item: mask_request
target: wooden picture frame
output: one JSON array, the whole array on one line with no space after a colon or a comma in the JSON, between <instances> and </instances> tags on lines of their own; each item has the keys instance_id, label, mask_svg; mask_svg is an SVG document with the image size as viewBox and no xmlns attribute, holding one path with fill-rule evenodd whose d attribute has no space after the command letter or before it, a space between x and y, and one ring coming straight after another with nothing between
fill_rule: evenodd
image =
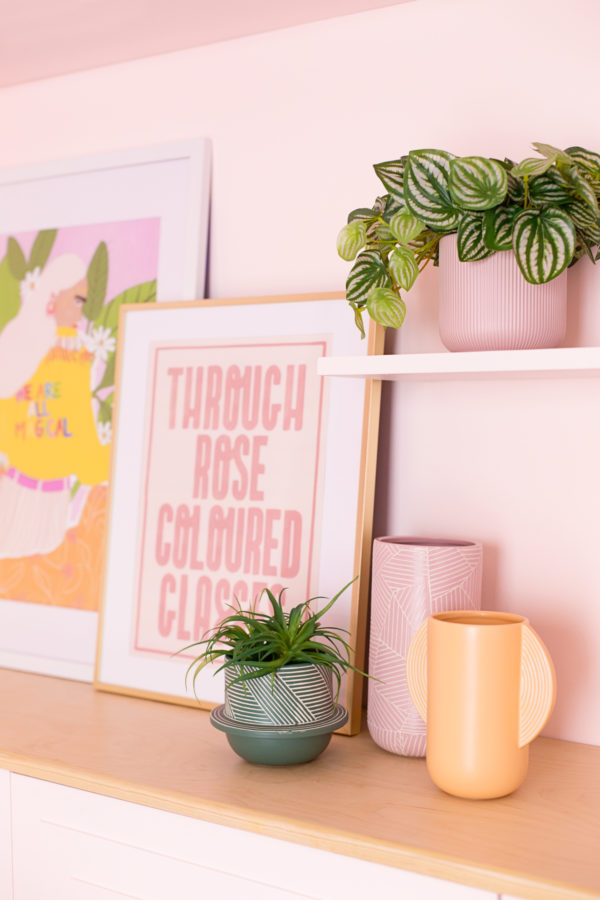
<instances>
[{"instance_id":1,"label":"wooden picture frame","mask_svg":"<svg viewBox=\"0 0 600 900\"><path fill-rule=\"evenodd\" d=\"M8 249L1 260L0 299L0 328L26 308L23 271L34 289L36 278L45 276L47 255L42 251L51 234L56 238L51 254L78 254L90 273L94 257L86 256L84 233L102 233L109 284L118 276L124 286L138 285L132 264L133 252L155 253L153 273L146 277L156 280L154 293L139 291L135 302L156 299L167 302L186 296L204 296L210 177L210 143L205 138L131 149L0 171L0 235ZM85 568L86 583L97 585L101 570L103 503L94 508L94 541L86 559L71 560L74 545L83 546L78 518L70 512L63 542L43 551L0 546L0 666L92 682L97 638L97 587L85 594L78 586L78 572ZM88 398L88 409L93 409L101 443L110 443L110 437L99 432L108 423L106 409L100 422L97 405L106 401L106 384L113 385L116 310L110 312L111 334L102 317L98 321L104 363L110 371L104 378L102 371L89 388L101 387L105 394ZM0 439L0 473L42 490L68 480L71 492L78 489L76 468L57 475L39 475L12 461ZM69 345L52 351L70 353L84 341L89 352L90 322L87 333L61 339ZM8 387L0 398L0 429L12 427L2 405L17 395ZM7 274L21 268L12 297L6 292ZM40 358L23 377L34 383L46 358ZM152 242L145 241L140 231L143 223L153 223ZM38 404L39 417L53 415L43 402ZM128 226L139 226L134 248ZM7 353L3 351L0 370L8 371ZM12 515L2 499L4 516ZM114 295L106 294L106 308ZM45 307L51 317L52 300ZM114 297L113 307L124 298ZM27 568L26 579L18 569ZM66 429L70 419L61 419ZM19 281L22 300L19 310ZM106 487L106 473L100 481ZM89 314L91 296L86 305Z\"/></svg>"},{"instance_id":2,"label":"wooden picture frame","mask_svg":"<svg viewBox=\"0 0 600 900\"><path fill-rule=\"evenodd\" d=\"M371 323L368 338L362 342L342 294L309 294L205 301L122 308L117 369L118 395L103 599L100 622L95 684L99 689L208 708L222 701L223 683L207 666L196 683L196 696L185 686L185 672L194 653L172 655L197 639L222 616L234 596L248 604L264 585L289 588L290 605L315 596L330 597L355 576L359 577L328 614L330 623L348 628L358 668L364 664L380 390L380 382L360 379L325 379L317 373L317 360L325 355L362 355L383 351L383 329ZM343 701L350 713L347 733L359 731L362 699L361 678L350 673L345 680Z\"/></svg>"}]
</instances>

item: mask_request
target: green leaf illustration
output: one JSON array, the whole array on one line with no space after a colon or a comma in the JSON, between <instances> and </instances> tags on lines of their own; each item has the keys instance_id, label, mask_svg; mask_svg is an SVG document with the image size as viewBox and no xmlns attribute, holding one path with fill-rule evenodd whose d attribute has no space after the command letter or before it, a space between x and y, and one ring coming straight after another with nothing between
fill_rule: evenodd
<instances>
[{"instance_id":1,"label":"green leaf illustration","mask_svg":"<svg viewBox=\"0 0 600 900\"><path fill-rule=\"evenodd\" d=\"M406 306L404 302L393 290L384 287L380 287L372 290L367 300L367 310L370 316L377 322L387 327L399 328L402 324L404 320L406 312Z\"/></svg>"},{"instance_id":2,"label":"green leaf illustration","mask_svg":"<svg viewBox=\"0 0 600 900\"><path fill-rule=\"evenodd\" d=\"M57 229L41 230L34 240L26 270L31 271L37 267L42 269L46 264L55 241L57 233Z\"/></svg>"},{"instance_id":3,"label":"green leaf illustration","mask_svg":"<svg viewBox=\"0 0 600 900\"><path fill-rule=\"evenodd\" d=\"M576 241L576 231L573 222L567 213L560 209L550 207L543 210L525 210L517 215L513 237L513 249L523 276L529 283L544 283L556 277L569 265L574 254Z\"/></svg>"},{"instance_id":4,"label":"green leaf illustration","mask_svg":"<svg viewBox=\"0 0 600 900\"><path fill-rule=\"evenodd\" d=\"M457 251L459 259L464 262L481 260L493 254L493 250L486 246L483 235L484 223L484 214L472 212L463 214L460 220L457 233Z\"/></svg>"},{"instance_id":5,"label":"green leaf illustration","mask_svg":"<svg viewBox=\"0 0 600 900\"><path fill-rule=\"evenodd\" d=\"M506 195L508 186L507 174L502 165L491 159L486 159L479 157L464 157L450 160L449 183L450 192L455 205L468 210L486 210L502 203Z\"/></svg>"},{"instance_id":6,"label":"green leaf illustration","mask_svg":"<svg viewBox=\"0 0 600 900\"><path fill-rule=\"evenodd\" d=\"M113 393L105 400L99 400L98 422L103 424L107 422L112 422L113 408Z\"/></svg>"},{"instance_id":7,"label":"green leaf illustration","mask_svg":"<svg viewBox=\"0 0 600 900\"><path fill-rule=\"evenodd\" d=\"M114 386L115 380L116 353L114 352L110 354L101 382L100 382L94 391L98 391L105 388Z\"/></svg>"},{"instance_id":8,"label":"green leaf illustration","mask_svg":"<svg viewBox=\"0 0 600 900\"><path fill-rule=\"evenodd\" d=\"M146 303L155 302L156 298L156 291L157 283L155 279L129 288L119 294L103 307L97 319L94 324L98 326L108 327L113 333L117 332L119 317L119 309L122 304Z\"/></svg>"},{"instance_id":9,"label":"green leaf illustration","mask_svg":"<svg viewBox=\"0 0 600 900\"><path fill-rule=\"evenodd\" d=\"M14 237L8 237L7 255L11 273L19 282L23 280L27 271L27 263L21 247Z\"/></svg>"},{"instance_id":10,"label":"green leaf illustration","mask_svg":"<svg viewBox=\"0 0 600 900\"><path fill-rule=\"evenodd\" d=\"M460 212L455 208L449 189L449 166L453 156L445 151L433 150L417 150L409 154L404 173L404 197L409 211L417 218L435 231L451 231L456 228Z\"/></svg>"},{"instance_id":11,"label":"green leaf illustration","mask_svg":"<svg viewBox=\"0 0 600 900\"><path fill-rule=\"evenodd\" d=\"M390 280L383 261L378 253L374 251L365 251L359 255L351 270L346 283L347 301L357 303L368 300L368 296L373 288L389 286Z\"/></svg>"},{"instance_id":12,"label":"green leaf illustration","mask_svg":"<svg viewBox=\"0 0 600 900\"><path fill-rule=\"evenodd\" d=\"M101 242L98 246L90 263L87 274L88 286L87 301L83 307L84 314L89 321L95 322L101 313L106 295L106 290L108 278L108 250L105 242Z\"/></svg>"},{"instance_id":13,"label":"green leaf illustration","mask_svg":"<svg viewBox=\"0 0 600 900\"><path fill-rule=\"evenodd\" d=\"M0 332L10 320L16 316L19 311L21 304L19 282L12 273L7 253L0 264Z\"/></svg>"},{"instance_id":14,"label":"green leaf illustration","mask_svg":"<svg viewBox=\"0 0 600 900\"><path fill-rule=\"evenodd\" d=\"M340 257L345 260L350 261L354 260L360 250L364 247L367 237L367 229L364 221L356 220L344 226L340 231L337 238L337 250Z\"/></svg>"}]
</instances>

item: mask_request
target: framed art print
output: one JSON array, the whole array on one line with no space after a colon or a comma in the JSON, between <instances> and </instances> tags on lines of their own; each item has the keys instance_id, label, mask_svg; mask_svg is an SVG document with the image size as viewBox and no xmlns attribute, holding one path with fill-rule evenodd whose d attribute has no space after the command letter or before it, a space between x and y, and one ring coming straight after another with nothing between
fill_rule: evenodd
<instances>
[{"instance_id":1,"label":"framed art print","mask_svg":"<svg viewBox=\"0 0 600 900\"><path fill-rule=\"evenodd\" d=\"M0 173L0 665L92 681L102 571L115 381L115 368L119 310L123 304L144 305L202 295L204 288L208 194L208 142L195 141L129 151Z\"/></svg>"},{"instance_id":2,"label":"framed art print","mask_svg":"<svg viewBox=\"0 0 600 900\"><path fill-rule=\"evenodd\" d=\"M260 604L263 588L284 592L287 607L317 596L316 608L358 576L328 614L330 624L347 628L357 667L363 664L380 383L359 379L325 378L317 373L318 360L328 355L358 355L381 351L382 329L372 327L368 340L362 342L342 295L304 295L121 308L116 437L113 459L106 565L95 684L99 688L184 703L213 706L223 698L223 681L210 666L203 670L192 691L184 676L194 652L183 647L200 639L236 605ZM341 700L351 711L350 731L359 728L361 693L358 679L348 675Z\"/></svg>"}]
</instances>

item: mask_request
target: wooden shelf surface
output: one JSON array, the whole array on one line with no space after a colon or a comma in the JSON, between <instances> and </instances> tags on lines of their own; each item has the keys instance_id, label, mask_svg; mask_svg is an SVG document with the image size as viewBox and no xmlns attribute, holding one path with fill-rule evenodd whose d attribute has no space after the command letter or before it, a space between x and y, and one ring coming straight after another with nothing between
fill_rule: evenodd
<instances>
[{"instance_id":1,"label":"wooden shelf surface","mask_svg":"<svg viewBox=\"0 0 600 900\"><path fill-rule=\"evenodd\" d=\"M443 794L429 780L424 761L389 754L375 745L365 730L357 737L334 736L328 749L311 764L282 768L253 766L239 759L228 746L224 735L212 728L206 711L95 691L90 685L0 668L2 723L0 731L0 767L14 772L189 816L195 817L506 894L537 900L578 900L600 896L600 748L549 739L538 739L532 746L529 774L523 786L510 796L494 801L466 801Z\"/></svg>"},{"instance_id":2,"label":"wooden shelf surface","mask_svg":"<svg viewBox=\"0 0 600 900\"><path fill-rule=\"evenodd\" d=\"M529 350L489 351L373 355L361 357L325 357L318 361L318 371L320 375L371 378L383 380L480 377L543 377L596 375L600 373L600 347L579 347Z\"/></svg>"}]
</instances>

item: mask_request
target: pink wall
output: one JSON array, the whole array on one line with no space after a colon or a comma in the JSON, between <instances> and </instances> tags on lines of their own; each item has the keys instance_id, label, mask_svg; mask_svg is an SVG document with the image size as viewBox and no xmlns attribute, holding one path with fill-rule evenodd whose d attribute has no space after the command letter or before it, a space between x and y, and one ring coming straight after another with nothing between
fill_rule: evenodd
<instances>
[{"instance_id":1,"label":"pink wall","mask_svg":"<svg viewBox=\"0 0 600 900\"><path fill-rule=\"evenodd\" d=\"M590 0L572 0L567 9L543 0L506 0L501 5L472 0L421 0L408 4L0 91L1 167L197 136L211 137L214 155L209 292L215 297L342 289L348 267L335 256L335 238L349 208L369 203L380 189L369 165L417 147L437 146L459 153L526 156L532 140L600 149L597 107L597 35L600 31L600 9ZM546 734L600 744L600 567L597 562L600 539L600 380L477 381L386 386L376 511L376 532L483 538L485 546L485 604L526 614L550 646L558 670L559 700ZM570 334L573 342L600 344L600 270L581 262L570 280ZM405 330L388 341L391 350L439 349L435 324L436 272L432 272L412 291Z\"/></svg>"}]
</instances>

